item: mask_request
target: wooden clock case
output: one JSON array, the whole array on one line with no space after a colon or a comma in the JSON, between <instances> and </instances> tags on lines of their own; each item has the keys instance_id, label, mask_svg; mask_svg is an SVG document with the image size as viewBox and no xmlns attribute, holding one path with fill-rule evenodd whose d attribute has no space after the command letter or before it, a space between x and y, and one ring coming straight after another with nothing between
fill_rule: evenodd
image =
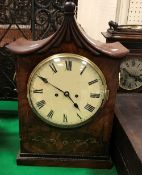
<instances>
[{"instance_id":1,"label":"wooden clock case","mask_svg":"<svg viewBox=\"0 0 142 175\"><path fill-rule=\"evenodd\" d=\"M106 42L109 43L115 42L117 41L121 42L124 46L130 50L130 52L135 52L137 49L139 52L142 51L142 46L141 48L142 40L142 25L118 25L118 23L111 21L109 23L110 28L106 31L108 32L102 32L102 35L106 38Z\"/></svg>"},{"instance_id":2,"label":"wooden clock case","mask_svg":"<svg viewBox=\"0 0 142 175\"><path fill-rule=\"evenodd\" d=\"M118 25L118 23L111 21L109 23L110 28L106 31L108 32L102 32L102 35L106 38L106 42L108 43L119 42L128 49L129 49L130 52L129 53L126 57L126 58L141 59L142 59L142 25ZM120 86L118 92L126 93L133 92L137 93L138 92L142 92L142 87L138 88L139 89L129 91L121 88ZM125 59L125 57L123 58ZM123 59L122 60L123 62Z\"/></svg>"},{"instance_id":3,"label":"wooden clock case","mask_svg":"<svg viewBox=\"0 0 142 175\"><path fill-rule=\"evenodd\" d=\"M111 154L117 170L119 175L125 174L126 175L142 175L142 151L141 126L142 120L141 116L142 112L141 103L142 96L141 91L142 93L142 86L138 90L129 91L119 88L115 108L115 115L113 128L112 145ZM118 41L130 50L130 53L125 58L142 59L142 26L136 25L119 25L111 21L109 23L110 27L107 32L103 33L107 43L110 43Z\"/></svg>"},{"instance_id":4,"label":"wooden clock case","mask_svg":"<svg viewBox=\"0 0 142 175\"><path fill-rule=\"evenodd\" d=\"M24 39L19 39L6 47L17 55L16 76L17 80L19 121L20 125L20 152L17 158L17 164L31 165L54 166L82 167L103 168L110 168L112 164L109 153L110 140L112 127L115 99L118 86L118 74L120 61L120 57L122 57L128 53L128 50L119 43L108 44L104 44L100 42L95 43L90 39L81 31L74 18L75 4L72 2L66 2L64 12L64 20L61 26L57 32L48 38L38 41L28 41ZM32 71L39 62L52 55L58 53L72 53L81 55L88 58L96 64L102 71L106 79L109 92L109 96L105 105L98 115L86 124L77 128L69 129L62 129L51 126L41 121L31 109L27 99L27 85L28 79Z\"/></svg>"}]
</instances>

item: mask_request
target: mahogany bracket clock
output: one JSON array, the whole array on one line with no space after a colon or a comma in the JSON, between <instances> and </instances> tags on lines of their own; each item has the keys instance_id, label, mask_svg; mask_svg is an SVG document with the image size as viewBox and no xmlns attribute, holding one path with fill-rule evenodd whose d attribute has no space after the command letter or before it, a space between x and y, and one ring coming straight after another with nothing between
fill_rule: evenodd
<instances>
[{"instance_id":1,"label":"mahogany bracket clock","mask_svg":"<svg viewBox=\"0 0 142 175\"><path fill-rule=\"evenodd\" d=\"M127 56L123 58L121 63L120 66L119 92L141 92L142 90L142 26L140 25L119 25L115 22L111 21L109 23L110 28L104 33L102 33L105 38L106 38L106 42L109 43L116 41L118 41L120 42L126 47L130 50L130 52Z\"/></svg>"},{"instance_id":2,"label":"mahogany bracket clock","mask_svg":"<svg viewBox=\"0 0 142 175\"><path fill-rule=\"evenodd\" d=\"M17 163L27 165L62 166L75 167L110 168L112 164L109 154L109 149L115 99L118 85L118 75L120 58L127 54L128 50L119 43L108 44L104 44L100 42L94 42L83 33L77 24L74 18L75 4L72 2L66 2L64 10L64 20L61 26L57 32L48 38L38 41L28 41L24 39L19 39L6 47L17 55L17 60L16 73L18 96L20 128L20 152L17 158Z\"/></svg>"}]
</instances>

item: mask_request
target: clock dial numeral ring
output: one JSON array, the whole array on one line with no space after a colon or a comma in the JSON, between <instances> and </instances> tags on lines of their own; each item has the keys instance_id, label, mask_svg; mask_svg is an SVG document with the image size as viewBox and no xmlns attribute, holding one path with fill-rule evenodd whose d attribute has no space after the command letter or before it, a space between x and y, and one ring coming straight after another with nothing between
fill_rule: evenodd
<instances>
[{"instance_id":1,"label":"clock dial numeral ring","mask_svg":"<svg viewBox=\"0 0 142 175\"><path fill-rule=\"evenodd\" d=\"M27 95L29 103L35 114L45 122L51 125L61 128L72 128L80 126L88 122L97 115L98 111L102 109L108 97L108 93L106 81L104 76L100 69L92 62L86 58L82 56L74 54L66 53L57 54L47 58L38 64L34 69L31 74L29 78L28 85L28 93Z\"/></svg>"}]
</instances>

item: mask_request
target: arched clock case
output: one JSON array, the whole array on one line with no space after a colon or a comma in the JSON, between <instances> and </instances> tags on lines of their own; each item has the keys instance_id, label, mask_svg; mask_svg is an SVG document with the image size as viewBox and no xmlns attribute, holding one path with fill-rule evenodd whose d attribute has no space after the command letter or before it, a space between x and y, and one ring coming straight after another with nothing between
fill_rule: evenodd
<instances>
[{"instance_id":1,"label":"arched clock case","mask_svg":"<svg viewBox=\"0 0 142 175\"><path fill-rule=\"evenodd\" d=\"M128 50L119 43L105 44L98 42L94 42L83 33L77 24L74 18L74 14L75 6L73 2L66 2L64 12L64 20L61 26L57 32L48 38L38 41L28 41L20 38L6 47L17 55L16 76L18 95L18 104L20 132L20 153L18 154L17 161L18 164L31 165L58 166L104 168L110 168L112 165L109 152L111 132L113 119L115 99L118 86L118 77L120 58L127 54Z\"/></svg>"}]
</instances>

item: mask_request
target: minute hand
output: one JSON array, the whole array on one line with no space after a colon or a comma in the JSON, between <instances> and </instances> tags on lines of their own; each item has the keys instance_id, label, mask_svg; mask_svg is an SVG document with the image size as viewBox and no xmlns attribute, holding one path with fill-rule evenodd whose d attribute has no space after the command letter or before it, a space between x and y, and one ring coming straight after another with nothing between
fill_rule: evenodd
<instances>
[{"instance_id":1,"label":"minute hand","mask_svg":"<svg viewBox=\"0 0 142 175\"><path fill-rule=\"evenodd\" d=\"M142 78L139 77L139 76L131 74L124 68L123 70L130 76L128 77L131 77L135 79L135 81L137 81L142 82Z\"/></svg>"},{"instance_id":2,"label":"minute hand","mask_svg":"<svg viewBox=\"0 0 142 175\"><path fill-rule=\"evenodd\" d=\"M48 83L49 84L53 87L62 92L64 95L65 96L70 99L73 103L75 108L78 108L76 109L80 110L78 104L74 102L70 96L70 93L68 91L64 91L57 87L51 83L45 78L40 76L38 76L44 83Z\"/></svg>"},{"instance_id":3,"label":"minute hand","mask_svg":"<svg viewBox=\"0 0 142 175\"><path fill-rule=\"evenodd\" d=\"M57 89L63 93L64 93L64 91L52 84L45 78L40 76L38 76L44 83L48 83L49 84L53 87Z\"/></svg>"},{"instance_id":4,"label":"minute hand","mask_svg":"<svg viewBox=\"0 0 142 175\"><path fill-rule=\"evenodd\" d=\"M132 76L135 80L136 81L142 82L142 78L140 78L140 77L135 75L131 75L131 78Z\"/></svg>"}]
</instances>

